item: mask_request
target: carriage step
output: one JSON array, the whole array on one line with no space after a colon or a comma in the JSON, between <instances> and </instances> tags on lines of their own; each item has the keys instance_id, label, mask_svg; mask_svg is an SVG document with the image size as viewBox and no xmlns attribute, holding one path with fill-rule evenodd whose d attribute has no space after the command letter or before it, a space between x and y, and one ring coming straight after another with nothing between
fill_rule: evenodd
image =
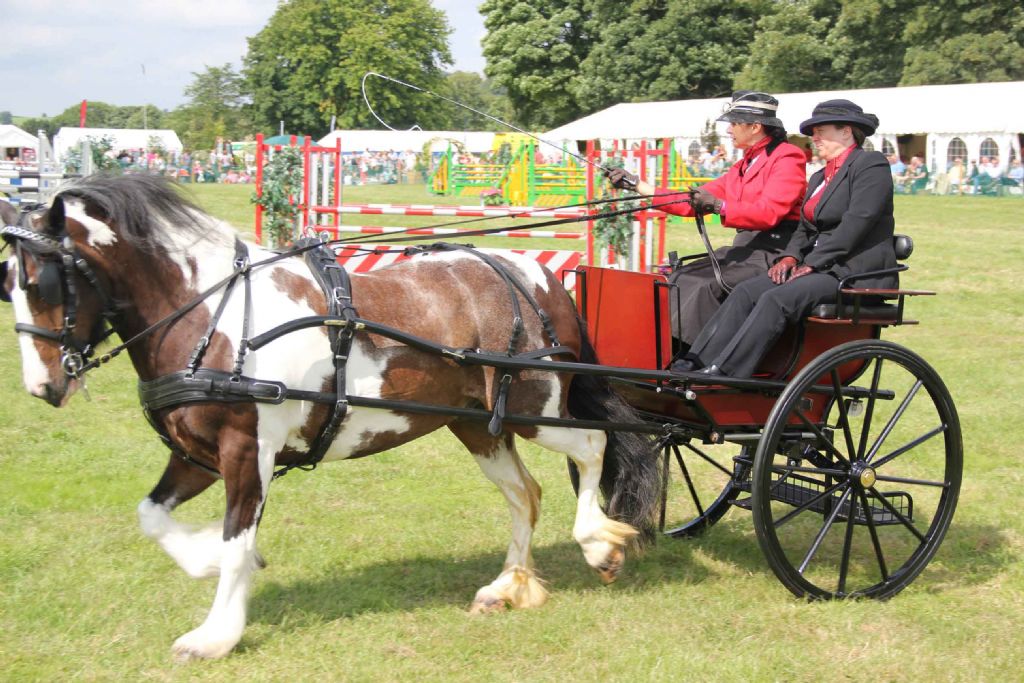
<instances>
[{"instance_id":1,"label":"carriage step","mask_svg":"<svg viewBox=\"0 0 1024 683\"><path fill-rule=\"evenodd\" d=\"M801 507L819 495L824 488L815 483L796 483L787 481L774 485L772 495L772 499L797 507ZM913 521L913 501L911 495L905 492L883 492L882 496L902 515L909 521ZM869 498L869 506L874 525L892 525L901 523L898 517L880 504L871 504ZM809 510L823 514L830 513L841 497L838 493L816 501L809 506ZM750 510L752 506L752 497L732 501L735 506ZM866 525L867 521L862 508L858 506L854 520L855 524ZM848 500L841 508L837 519L845 521L848 517L850 505Z\"/></svg>"}]
</instances>

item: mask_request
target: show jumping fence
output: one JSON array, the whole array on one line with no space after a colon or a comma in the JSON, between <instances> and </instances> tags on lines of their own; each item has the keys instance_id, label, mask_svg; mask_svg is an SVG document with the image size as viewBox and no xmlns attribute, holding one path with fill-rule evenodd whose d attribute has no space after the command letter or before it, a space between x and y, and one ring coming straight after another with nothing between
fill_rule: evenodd
<instances>
[{"instance_id":1,"label":"show jumping fence","mask_svg":"<svg viewBox=\"0 0 1024 683\"><path fill-rule=\"evenodd\" d=\"M16 206L46 203L66 179L88 174L92 169L84 169L82 174L66 174L60 169L48 138L41 130L38 136L39 145L36 164L32 166L25 166L18 168L0 168L0 194L5 195L5 200Z\"/></svg>"},{"instance_id":2,"label":"show jumping fence","mask_svg":"<svg viewBox=\"0 0 1024 683\"><path fill-rule=\"evenodd\" d=\"M386 215L432 217L559 218L585 218L598 210L585 208L554 208L530 205L516 206L468 206L365 204L346 204L342 202L342 142L339 138L333 147L316 146L308 137L301 139L292 137L291 146L299 148L303 159L302 185L291 199L295 212L294 235L325 234L335 239L342 234L380 235L402 232L412 234L456 237L470 229L360 225L343 225L343 215ZM495 235L512 239L549 238L576 240L582 243L580 249L560 251L516 249L512 251L547 260L562 270L584 263L603 263L646 272L666 258L666 213L656 210L639 211L633 223L632 247L626 260L608 249L598 250L595 245L593 220L585 221L586 229L581 231L529 231L510 228ZM627 150L613 143L610 149L601 149L597 141L588 141L585 156L592 164L574 167L573 173L582 177L582 195L563 195L581 202L597 199L600 180L593 164L604 164L615 158L659 189L673 189L669 183L680 178L674 164L672 141L664 138L651 145L645 141ZM339 260L354 272L365 272L393 262L397 259L348 250L348 257L339 249ZM283 146L265 144L261 134L257 138L256 194L262 193L264 164ZM559 179L551 179L547 188L556 196L575 180L575 176L567 172ZM263 209L257 205L255 231L257 240L262 241ZM528 170L533 154L523 153L520 166ZM708 179L685 176L687 183L698 183ZM352 245L371 249L380 245ZM533 144L521 146L531 150ZM535 175L539 165L532 168Z\"/></svg>"}]
</instances>

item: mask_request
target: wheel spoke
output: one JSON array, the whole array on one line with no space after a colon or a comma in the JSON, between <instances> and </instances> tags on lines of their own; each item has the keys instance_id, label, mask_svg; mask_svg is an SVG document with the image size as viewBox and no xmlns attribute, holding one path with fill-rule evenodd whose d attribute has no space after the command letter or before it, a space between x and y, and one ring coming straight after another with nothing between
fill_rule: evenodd
<instances>
[{"instance_id":1,"label":"wheel spoke","mask_svg":"<svg viewBox=\"0 0 1024 683\"><path fill-rule=\"evenodd\" d=\"M840 418L840 422L847 448L848 457L851 459L855 458L856 451L854 445L853 438L849 422L846 403L842 395L842 388L837 368L833 368L830 373L833 389L835 396Z\"/></svg>"},{"instance_id":2,"label":"wheel spoke","mask_svg":"<svg viewBox=\"0 0 1024 683\"><path fill-rule=\"evenodd\" d=\"M858 501L855 496L850 502L850 511L848 516L840 565L840 572L837 590L837 594L844 595L846 591L846 581L848 572L854 525L854 520L856 513Z\"/></svg>"},{"instance_id":3,"label":"wheel spoke","mask_svg":"<svg viewBox=\"0 0 1024 683\"><path fill-rule=\"evenodd\" d=\"M875 360L875 365L872 378L872 382L865 412L860 441L857 453L857 459L863 459L872 420L882 367L882 358L880 357Z\"/></svg>"},{"instance_id":4,"label":"wheel spoke","mask_svg":"<svg viewBox=\"0 0 1024 683\"><path fill-rule=\"evenodd\" d=\"M661 501L661 507L659 517L659 531L663 532L665 528L665 524L667 511L668 487L669 477L669 461L670 459L669 446L665 445L662 449L663 453L662 482Z\"/></svg>"},{"instance_id":5,"label":"wheel spoke","mask_svg":"<svg viewBox=\"0 0 1024 683\"><path fill-rule=\"evenodd\" d=\"M873 459L892 430L897 422L905 411L923 384L922 380L917 380L898 408L890 418L886 425L879 436L873 444L870 451L864 458L866 462L871 463Z\"/></svg>"},{"instance_id":6,"label":"wheel spoke","mask_svg":"<svg viewBox=\"0 0 1024 683\"><path fill-rule=\"evenodd\" d=\"M869 529L870 535L883 581L888 581L889 575L884 556L878 536L871 509L866 496L863 491L859 491L859 496L862 504L867 525Z\"/></svg>"},{"instance_id":7,"label":"wheel spoke","mask_svg":"<svg viewBox=\"0 0 1024 683\"><path fill-rule=\"evenodd\" d=\"M814 433L821 443L825 445L826 449L832 453L843 465L849 466L849 463L840 451L827 439L818 426L812 423L801 410L797 409L794 412L801 421Z\"/></svg>"},{"instance_id":8,"label":"wheel spoke","mask_svg":"<svg viewBox=\"0 0 1024 683\"><path fill-rule=\"evenodd\" d=\"M885 497L880 494L875 487L871 487L870 490L874 497L912 533L916 536L921 543L925 543L927 539L914 525L913 522L895 508Z\"/></svg>"},{"instance_id":9,"label":"wheel spoke","mask_svg":"<svg viewBox=\"0 0 1024 683\"><path fill-rule=\"evenodd\" d=\"M877 475L876 473L876 480L893 483L911 484L915 485L928 486L940 488L944 488L948 486L948 482L926 480L910 478L896 477Z\"/></svg>"},{"instance_id":10,"label":"wheel spoke","mask_svg":"<svg viewBox=\"0 0 1024 683\"><path fill-rule=\"evenodd\" d=\"M875 469L879 468L906 452L914 448L937 435L947 430L947 425L943 424L890 453L872 464Z\"/></svg>"},{"instance_id":11,"label":"wheel spoke","mask_svg":"<svg viewBox=\"0 0 1024 683\"><path fill-rule=\"evenodd\" d=\"M672 449L682 472L692 499L696 506L698 511L698 516L703 517L704 513L704 509L701 503L687 468L682 458L678 447L673 444Z\"/></svg>"},{"instance_id":12,"label":"wheel spoke","mask_svg":"<svg viewBox=\"0 0 1024 683\"><path fill-rule=\"evenodd\" d=\"M831 528L843 505L850 496L851 489L847 488L819 531L815 539L797 570L802 575L818 550L828 532Z\"/></svg>"},{"instance_id":13,"label":"wheel spoke","mask_svg":"<svg viewBox=\"0 0 1024 683\"><path fill-rule=\"evenodd\" d=\"M725 474L731 478L732 478L733 474L732 472L698 449L687 442L682 445Z\"/></svg>"},{"instance_id":14,"label":"wheel spoke","mask_svg":"<svg viewBox=\"0 0 1024 683\"><path fill-rule=\"evenodd\" d=\"M819 474L824 476L841 477L848 477L850 473L846 470L794 466L772 465L772 471L776 473L808 473Z\"/></svg>"},{"instance_id":15,"label":"wheel spoke","mask_svg":"<svg viewBox=\"0 0 1024 683\"><path fill-rule=\"evenodd\" d=\"M830 495L843 486L846 482L845 481L836 484L820 493L808 501L796 508L777 520L773 521L773 526L777 529L821 500Z\"/></svg>"}]
</instances>

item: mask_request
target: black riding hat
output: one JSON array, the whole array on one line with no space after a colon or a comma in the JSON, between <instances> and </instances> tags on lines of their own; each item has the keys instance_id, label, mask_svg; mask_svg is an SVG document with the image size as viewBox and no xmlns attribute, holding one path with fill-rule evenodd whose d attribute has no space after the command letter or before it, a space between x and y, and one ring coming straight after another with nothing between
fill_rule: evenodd
<instances>
[{"instance_id":1,"label":"black riding hat","mask_svg":"<svg viewBox=\"0 0 1024 683\"><path fill-rule=\"evenodd\" d=\"M869 136L874 134L879 124L879 119L873 114L865 113L860 106L846 99L836 99L822 102L815 106L810 119L803 121L800 125L800 130L803 135L810 136L814 126L828 123L833 124L847 124L857 127Z\"/></svg>"},{"instance_id":2,"label":"black riding hat","mask_svg":"<svg viewBox=\"0 0 1024 683\"><path fill-rule=\"evenodd\" d=\"M765 93L746 90L740 90L733 93L731 102L725 105L723 112L716 120L734 123L759 123L763 125L784 128L783 122L776 117L779 103L776 98Z\"/></svg>"}]
</instances>

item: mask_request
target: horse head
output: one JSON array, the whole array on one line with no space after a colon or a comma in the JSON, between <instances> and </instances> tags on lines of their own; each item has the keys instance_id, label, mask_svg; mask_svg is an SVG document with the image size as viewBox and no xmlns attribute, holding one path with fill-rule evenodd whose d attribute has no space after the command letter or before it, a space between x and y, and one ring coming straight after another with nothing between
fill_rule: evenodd
<instances>
[{"instance_id":1,"label":"horse head","mask_svg":"<svg viewBox=\"0 0 1024 683\"><path fill-rule=\"evenodd\" d=\"M196 265L218 248L233 254L234 234L183 198L167 179L143 175L108 176L94 175L63 185L48 209L22 219L22 225L3 227L3 236L13 253L5 265L3 297L13 302L21 346L25 384L30 393L62 406L78 385L96 345L114 330L125 340L173 311L195 295L196 288L208 278L218 279L224 275ZM128 351L145 358L145 342ZM224 265L230 271L230 258Z\"/></svg>"},{"instance_id":2,"label":"horse head","mask_svg":"<svg viewBox=\"0 0 1024 683\"><path fill-rule=\"evenodd\" d=\"M22 360L24 385L29 392L55 406L63 406L80 384L80 371L99 343L107 336L104 323L113 316L113 308L102 283L87 259L98 256L94 248L87 258L70 235L77 230L66 215L64 201L58 196L50 208L24 214L19 222L6 215L4 223L21 223L1 226L0 232L11 254L0 266L0 298L13 304Z\"/></svg>"}]
</instances>

